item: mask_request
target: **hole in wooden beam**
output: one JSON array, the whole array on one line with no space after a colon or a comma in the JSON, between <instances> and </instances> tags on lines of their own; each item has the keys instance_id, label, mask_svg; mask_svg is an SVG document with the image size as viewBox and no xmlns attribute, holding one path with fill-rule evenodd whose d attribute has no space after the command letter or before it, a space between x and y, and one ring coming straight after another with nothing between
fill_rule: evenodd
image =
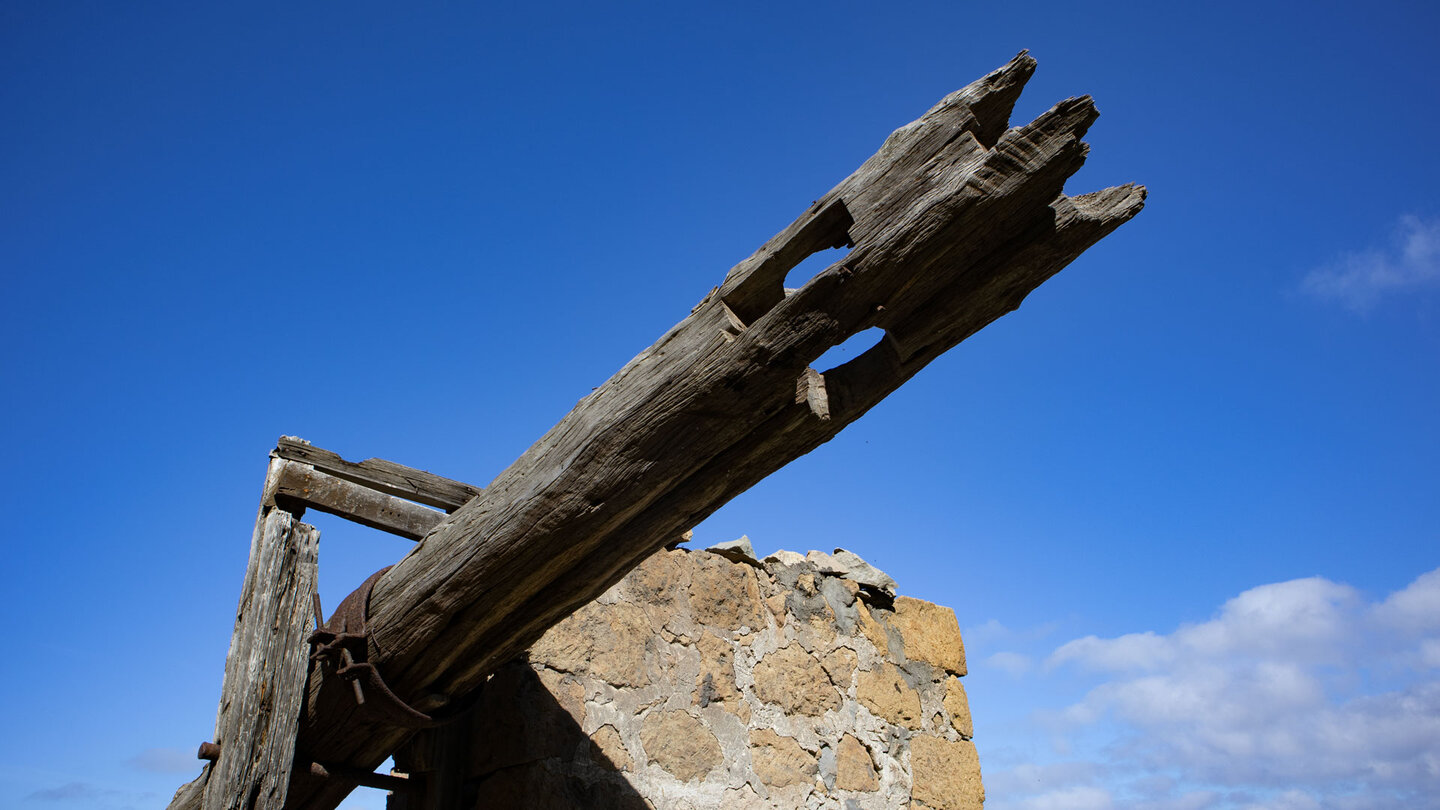
<instances>
[{"instance_id":1,"label":"hole in wooden beam","mask_svg":"<svg viewBox=\"0 0 1440 810\"><path fill-rule=\"evenodd\" d=\"M812 278L831 265L847 257L850 252L850 248L828 248L812 253L787 272L783 284L786 295L801 287Z\"/></svg>"},{"instance_id":2,"label":"hole in wooden beam","mask_svg":"<svg viewBox=\"0 0 1440 810\"><path fill-rule=\"evenodd\" d=\"M828 262L833 262L842 256L812 260L813 270L794 272L796 268L816 252L825 254L829 248L846 248L854 245L849 233L853 219L843 200L835 198L822 205L818 203L744 262L734 268L721 288L722 299L745 324L753 323L783 299L787 275L793 272L797 288Z\"/></svg>"},{"instance_id":3,"label":"hole in wooden beam","mask_svg":"<svg viewBox=\"0 0 1440 810\"><path fill-rule=\"evenodd\" d=\"M876 345L885 338L885 330L879 327L870 327L854 334L842 342L830 348L811 364L813 368L822 369L822 374L827 374L839 366L861 355Z\"/></svg>"}]
</instances>

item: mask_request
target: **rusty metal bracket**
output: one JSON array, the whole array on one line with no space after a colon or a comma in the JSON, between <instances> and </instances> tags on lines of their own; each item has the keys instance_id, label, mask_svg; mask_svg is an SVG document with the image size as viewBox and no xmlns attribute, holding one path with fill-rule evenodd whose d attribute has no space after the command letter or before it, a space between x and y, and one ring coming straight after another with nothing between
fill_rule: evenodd
<instances>
[{"instance_id":1,"label":"rusty metal bracket","mask_svg":"<svg viewBox=\"0 0 1440 810\"><path fill-rule=\"evenodd\" d=\"M366 787L400 793L418 793L423 790L422 777L418 775L404 776L388 775L332 763L321 763L312 761L308 769L312 775L321 778L339 778Z\"/></svg>"},{"instance_id":2,"label":"rusty metal bracket","mask_svg":"<svg viewBox=\"0 0 1440 810\"><path fill-rule=\"evenodd\" d=\"M333 670L334 674L351 682L358 705L364 707L376 719L394 726L415 729L432 728L443 722L410 706L391 691L374 665L368 661L369 633L366 622L369 598L375 583L391 567L387 566L373 574L358 588L344 599L327 622L322 625L318 593L314 599L318 629L311 634L309 641L313 648L309 659Z\"/></svg>"},{"instance_id":3,"label":"rusty metal bracket","mask_svg":"<svg viewBox=\"0 0 1440 810\"><path fill-rule=\"evenodd\" d=\"M422 775L400 776L383 774L339 764L328 764L310 761L308 767L309 773L319 778L338 778L366 787L401 793L416 792L422 789ZM220 755L222 745L207 741L200 744L196 758L216 763Z\"/></svg>"}]
</instances>

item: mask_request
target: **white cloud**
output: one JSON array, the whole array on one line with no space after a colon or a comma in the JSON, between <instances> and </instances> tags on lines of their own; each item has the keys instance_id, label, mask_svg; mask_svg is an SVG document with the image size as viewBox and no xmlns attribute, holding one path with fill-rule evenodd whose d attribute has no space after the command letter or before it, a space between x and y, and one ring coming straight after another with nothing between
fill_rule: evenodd
<instances>
[{"instance_id":1,"label":"white cloud","mask_svg":"<svg viewBox=\"0 0 1440 810\"><path fill-rule=\"evenodd\" d=\"M1215 806L1220 797L1217 792L1206 790L1195 790L1172 798L1168 797L1153 801L1141 801L1136 806L1145 810L1204 810Z\"/></svg>"},{"instance_id":2,"label":"white cloud","mask_svg":"<svg viewBox=\"0 0 1440 810\"><path fill-rule=\"evenodd\" d=\"M1379 621L1395 629L1412 632L1440 631L1440 568L1421 576L1404 589L1393 594L1377 606L1375 613Z\"/></svg>"},{"instance_id":3,"label":"white cloud","mask_svg":"<svg viewBox=\"0 0 1440 810\"><path fill-rule=\"evenodd\" d=\"M1179 662L1193 658L1211 660L1221 657L1242 655L1283 656L1286 660L1311 662L1332 661L1342 656L1348 638L1358 631L1353 617L1362 605L1358 594L1352 588L1317 577L1255 587L1226 602L1217 618L1203 623L1183 626L1175 632L1164 636L1148 631L1106 640L1091 636L1065 643L1048 658L1047 665L1075 664L1091 670L1115 672L1163 670L1173 667Z\"/></svg>"},{"instance_id":4,"label":"white cloud","mask_svg":"<svg viewBox=\"0 0 1440 810\"><path fill-rule=\"evenodd\" d=\"M1019 676L1028 672L1032 667L1033 663L1030 657L1020 653L1001 651L993 654L984 659L984 666L1000 670L1014 676Z\"/></svg>"},{"instance_id":5,"label":"white cloud","mask_svg":"<svg viewBox=\"0 0 1440 810\"><path fill-rule=\"evenodd\" d=\"M1430 668L1440 669L1440 639L1426 639L1421 642L1419 650L1420 665Z\"/></svg>"},{"instance_id":6,"label":"white cloud","mask_svg":"<svg viewBox=\"0 0 1440 810\"><path fill-rule=\"evenodd\" d=\"M1059 626L1058 622L1049 622L1025 628L1013 629L992 618L981 624L963 629L963 635L968 646L978 645L983 646L992 646L1002 641L1011 643L1037 641L1055 634Z\"/></svg>"},{"instance_id":7,"label":"white cloud","mask_svg":"<svg viewBox=\"0 0 1440 810\"><path fill-rule=\"evenodd\" d=\"M1360 596L1354 589L1319 577L1312 577L1253 588L1226 602L1216 620L1180 630L1176 635L1183 647L1205 656L1250 655L1283 656L1286 660L1311 662L1336 659L1339 649L1354 631L1353 615L1361 605Z\"/></svg>"},{"instance_id":8,"label":"white cloud","mask_svg":"<svg viewBox=\"0 0 1440 810\"><path fill-rule=\"evenodd\" d=\"M1066 643L1050 656L1047 665L1052 667L1065 663L1076 663L1091 669L1106 671L1118 671L1154 669L1173 661L1176 654L1175 646L1167 639L1148 631L1144 633L1129 634L1112 640L1104 640L1092 635Z\"/></svg>"},{"instance_id":9,"label":"white cloud","mask_svg":"<svg viewBox=\"0 0 1440 810\"><path fill-rule=\"evenodd\" d=\"M1382 296L1407 290L1440 285L1440 218L1427 220L1414 216L1401 217L1390 245L1382 249L1373 249L1345 255L1332 264L1312 271L1302 280L1302 290L1317 297L1335 300L1356 311L1369 311Z\"/></svg>"},{"instance_id":10,"label":"white cloud","mask_svg":"<svg viewBox=\"0 0 1440 810\"><path fill-rule=\"evenodd\" d=\"M1243 805L1242 810L1320 810L1321 804L1303 791L1291 790L1286 791L1262 801Z\"/></svg>"},{"instance_id":11,"label":"white cloud","mask_svg":"<svg viewBox=\"0 0 1440 810\"><path fill-rule=\"evenodd\" d=\"M1088 762L1062 762L1044 765L1025 763L1004 771L984 775L984 782L990 792L1013 793L1042 793L1076 785L1092 785L1097 783L1101 774L1099 766Z\"/></svg>"},{"instance_id":12,"label":"white cloud","mask_svg":"<svg viewBox=\"0 0 1440 810\"><path fill-rule=\"evenodd\" d=\"M1054 622L1019 628L1011 628L992 618L983 623L966 628L962 633L975 673L1003 673L1013 678L1023 676L1034 669L1042 640L1055 634L1059 625ZM1029 648L1030 652L1015 650L1016 646ZM996 649L1003 646L1010 649Z\"/></svg>"},{"instance_id":13,"label":"white cloud","mask_svg":"<svg viewBox=\"0 0 1440 810\"><path fill-rule=\"evenodd\" d=\"M1047 659L1046 672L1065 678L1104 678L1062 711L1051 713L1051 728L1070 734L1090 766L1069 772L1052 768L1041 773L1012 769L994 783L992 810L1076 806L1112 807L1133 810L1303 810L1364 810L1421 805L1440 790L1440 571L1436 569L1382 600L1368 601L1356 589L1317 576L1249 589L1224 603L1210 621L1183 625L1169 633L1146 631L1106 639L1090 636L1061 645Z\"/></svg>"},{"instance_id":14,"label":"white cloud","mask_svg":"<svg viewBox=\"0 0 1440 810\"><path fill-rule=\"evenodd\" d=\"M962 635L968 646L972 647L977 644L988 645L993 642L1009 638L1014 634L1010 629L992 617L982 624L963 629Z\"/></svg>"}]
</instances>

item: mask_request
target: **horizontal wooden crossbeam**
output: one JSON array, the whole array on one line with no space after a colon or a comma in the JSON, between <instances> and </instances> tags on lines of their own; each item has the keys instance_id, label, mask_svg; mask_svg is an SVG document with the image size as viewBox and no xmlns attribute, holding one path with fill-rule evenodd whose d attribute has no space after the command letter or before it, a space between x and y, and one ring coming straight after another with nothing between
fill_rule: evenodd
<instances>
[{"instance_id":1,"label":"horizontal wooden crossbeam","mask_svg":"<svg viewBox=\"0 0 1440 810\"><path fill-rule=\"evenodd\" d=\"M378 492L452 512L482 492L481 488L381 459L373 458L358 462L351 462L330 451L315 447L305 440L287 436L281 438L272 454L276 457L306 464L318 471Z\"/></svg>"},{"instance_id":2,"label":"horizontal wooden crossbeam","mask_svg":"<svg viewBox=\"0 0 1440 810\"><path fill-rule=\"evenodd\" d=\"M284 464L274 492L275 504L292 512L308 507L390 533L418 541L445 517L443 512L325 473L305 465L288 461Z\"/></svg>"}]
</instances>

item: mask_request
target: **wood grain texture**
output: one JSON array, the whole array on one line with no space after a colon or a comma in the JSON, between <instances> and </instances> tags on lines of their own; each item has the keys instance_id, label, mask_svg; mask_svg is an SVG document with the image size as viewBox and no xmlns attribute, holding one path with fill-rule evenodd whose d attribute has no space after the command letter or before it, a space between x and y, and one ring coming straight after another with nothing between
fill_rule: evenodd
<instances>
[{"instance_id":1,"label":"wood grain texture","mask_svg":"<svg viewBox=\"0 0 1440 810\"><path fill-rule=\"evenodd\" d=\"M482 491L477 487L382 459L369 459L359 462L351 462L330 451L318 448L301 439L286 436L280 438L272 455L308 465L319 471L389 495L413 501L451 513Z\"/></svg>"},{"instance_id":2,"label":"wood grain texture","mask_svg":"<svg viewBox=\"0 0 1440 810\"><path fill-rule=\"evenodd\" d=\"M775 470L834 436L944 351L1020 304L1029 292L1142 208L1145 189L1128 185L1074 198L1062 194L1063 182L1081 166L1088 148L1080 139L1098 114L1088 96L1062 102L1025 126L1008 129L1008 116L1035 63L1025 55L941 101L922 118L894 132L871 159L730 273L686 318L584 400L475 498L442 522L376 584L370 604L371 656L393 689L422 711L438 710L475 690L495 667L519 654L547 628L599 594L650 554ZM315 676L307 694L299 744L309 757L374 768L407 734L375 723L356 712L346 684ZM784 275L809 252L847 241L853 250L792 293L783 289ZM297 772L287 808L330 810L344 797L346 785L316 782ZM808 368L829 348L872 326L886 334L872 349L833 370Z\"/></svg>"},{"instance_id":3,"label":"wood grain texture","mask_svg":"<svg viewBox=\"0 0 1440 810\"><path fill-rule=\"evenodd\" d=\"M203 804L205 787L208 781L212 768L208 762L203 768L201 774L191 781L182 786L177 790L166 810L201 810Z\"/></svg>"},{"instance_id":4,"label":"wood grain texture","mask_svg":"<svg viewBox=\"0 0 1440 810\"><path fill-rule=\"evenodd\" d=\"M419 731L394 753L393 758L397 769L410 775L417 788L397 802L393 796L386 810L469 810L477 806L473 797L466 803L465 777L470 760L470 742L476 731L475 714L472 710L456 721L439 727Z\"/></svg>"},{"instance_id":5,"label":"wood grain texture","mask_svg":"<svg viewBox=\"0 0 1440 810\"><path fill-rule=\"evenodd\" d=\"M300 701L306 678L308 647L305 640L313 626L311 605L316 586L319 532L275 505L274 497L287 468L296 465L272 455L266 473L225 669L214 740L235 740L229 751L222 746L223 774L220 761L205 764L200 776L178 789L167 810L199 810L219 806L231 806L281 808L292 768ZM218 785L211 791L212 776Z\"/></svg>"},{"instance_id":6,"label":"wood grain texture","mask_svg":"<svg viewBox=\"0 0 1440 810\"><path fill-rule=\"evenodd\" d=\"M338 516L374 528L414 540L420 540L444 518L444 513L325 473L303 464L280 459L282 473L274 492L275 501L284 509L293 503Z\"/></svg>"},{"instance_id":7,"label":"wood grain texture","mask_svg":"<svg viewBox=\"0 0 1440 810\"><path fill-rule=\"evenodd\" d=\"M283 805L291 774L297 729L308 664L307 637L313 626L312 596L315 591L319 532L282 509L268 508L258 521L226 666L223 690L214 737L221 747L220 756L209 771L204 790L203 810L277 810Z\"/></svg>"}]
</instances>

